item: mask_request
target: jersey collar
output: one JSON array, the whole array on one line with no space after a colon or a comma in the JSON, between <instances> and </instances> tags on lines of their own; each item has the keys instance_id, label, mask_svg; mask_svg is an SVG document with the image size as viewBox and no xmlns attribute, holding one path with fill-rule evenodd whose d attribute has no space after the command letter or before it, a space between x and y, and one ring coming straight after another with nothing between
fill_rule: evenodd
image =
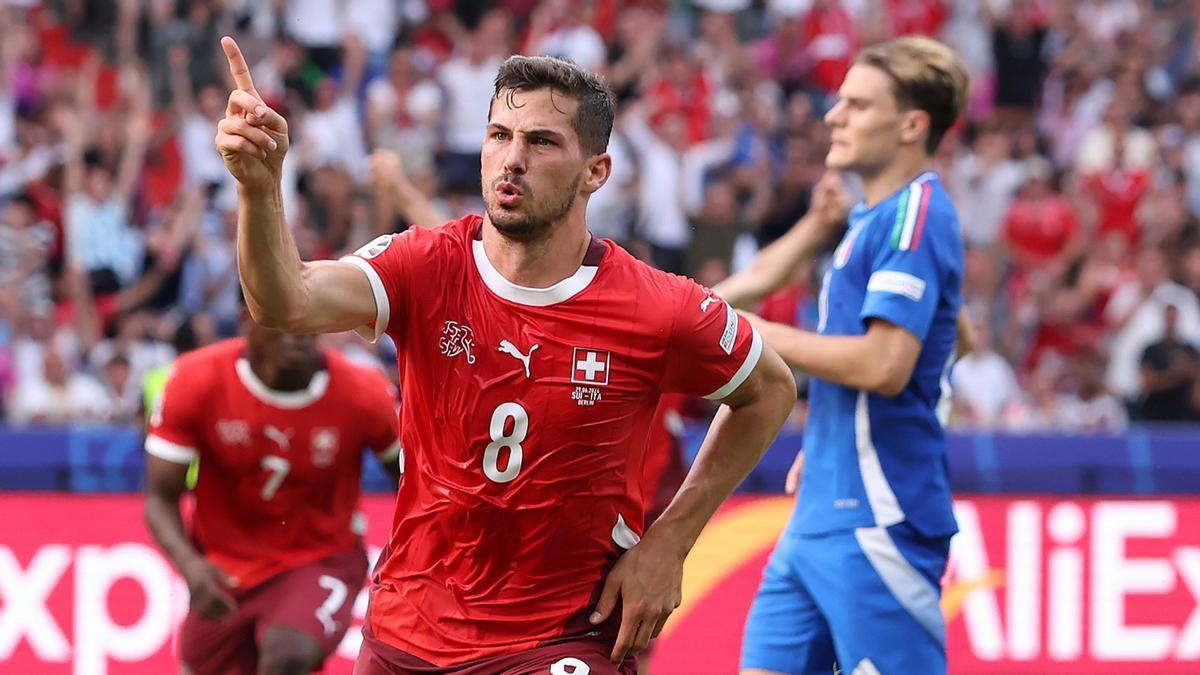
<instances>
[{"instance_id":1,"label":"jersey collar","mask_svg":"<svg viewBox=\"0 0 1200 675\"><path fill-rule=\"evenodd\" d=\"M919 185L923 183L935 181L939 179L937 172L932 170L921 173L908 183L884 199L879 202L873 207L868 207L865 201L859 201L852 207L848 216L852 224L857 219L867 215L885 205L897 199L900 194L908 190L914 185Z\"/></svg>"},{"instance_id":2,"label":"jersey collar","mask_svg":"<svg viewBox=\"0 0 1200 675\"><path fill-rule=\"evenodd\" d=\"M472 243L472 249L475 266L488 289L503 299L526 306L543 307L561 303L575 296L587 288L597 275L600 263L607 249L606 244L593 235L581 265L574 274L551 286L544 288L533 288L516 285L509 281L492 265L485 252L482 239L482 222L475 231Z\"/></svg>"},{"instance_id":3,"label":"jersey collar","mask_svg":"<svg viewBox=\"0 0 1200 675\"><path fill-rule=\"evenodd\" d=\"M254 372L247 358L238 358L234 364L239 380L254 397L267 404L284 409L297 409L305 407L319 400L327 390L330 378L328 370L321 370L314 373L306 389L297 391L281 391L269 388Z\"/></svg>"}]
</instances>

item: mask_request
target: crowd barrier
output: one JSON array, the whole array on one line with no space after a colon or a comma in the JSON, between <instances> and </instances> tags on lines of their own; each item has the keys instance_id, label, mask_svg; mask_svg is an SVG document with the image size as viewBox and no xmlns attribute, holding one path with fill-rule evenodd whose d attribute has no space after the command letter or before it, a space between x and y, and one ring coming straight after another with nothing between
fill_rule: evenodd
<instances>
[{"instance_id":1,"label":"crowd barrier","mask_svg":"<svg viewBox=\"0 0 1200 675\"><path fill-rule=\"evenodd\" d=\"M1037 493L1042 494L1118 494L1123 495L1200 494L1200 427L1137 428L1117 436L951 434L949 441L949 465L952 486L956 491L983 494ZM46 490L80 492L131 492L141 490L144 461L141 432L127 428L79 427L66 429L18 430L0 428L0 490ZM755 494L782 492L784 476L802 442L800 430L789 429L780 434L740 490ZM378 465L368 458L364 466L364 486L368 492L386 492L389 482ZM693 456L706 429L704 424L687 425L683 438L686 455Z\"/></svg>"},{"instance_id":2,"label":"crowd barrier","mask_svg":"<svg viewBox=\"0 0 1200 675\"><path fill-rule=\"evenodd\" d=\"M943 611L947 620L950 673L966 675L1043 674L1198 673L1200 665L1200 498L1138 498L960 496L955 503L961 531L953 540L950 566L944 582ZM0 502L0 673L51 675L145 675L175 672L175 630L187 604L187 589L147 538L138 495L2 492ZM731 675L736 673L742 623L764 563L789 514L792 500L779 496L736 496L718 512L685 565L684 600L658 640L652 672L656 675ZM361 640L359 632L367 601L363 592L354 602L354 624L324 672L347 675ZM382 544L391 517L391 498L370 494L362 505L369 519L367 540L374 555Z\"/></svg>"}]
</instances>

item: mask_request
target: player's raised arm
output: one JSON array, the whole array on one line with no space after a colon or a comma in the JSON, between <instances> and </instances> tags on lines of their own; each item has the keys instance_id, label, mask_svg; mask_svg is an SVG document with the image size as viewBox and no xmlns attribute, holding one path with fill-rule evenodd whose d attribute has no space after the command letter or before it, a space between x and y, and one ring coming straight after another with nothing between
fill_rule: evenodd
<instances>
[{"instance_id":1,"label":"player's raised arm","mask_svg":"<svg viewBox=\"0 0 1200 675\"><path fill-rule=\"evenodd\" d=\"M850 197L838 173L829 172L813 188L812 202L808 211L789 231L763 249L746 269L731 275L712 289L735 308L745 309L786 284L802 261L813 258L824 244L843 227L850 204Z\"/></svg>"},{"instance_id":2,"label":"player's raised arm","mask_svg":"<svg viewBox=\"0 0 1200 675\"><path fill-rule=\"evenodd\" d=\"M236 42L228 36L221 40L235 88L230 95L225 117L219 122L215 142L229 172L238 181L239 199L237 245L240 280L248 308L254 320L266 326L292 332L334 332L348 330L368 323L376 318L375 300L368 279L351 264L329 261L302 262L284 217L281 188L282 165L289 145L287 121L267 105L255 89L248 65Z\"/></svg>"}]
</instances>

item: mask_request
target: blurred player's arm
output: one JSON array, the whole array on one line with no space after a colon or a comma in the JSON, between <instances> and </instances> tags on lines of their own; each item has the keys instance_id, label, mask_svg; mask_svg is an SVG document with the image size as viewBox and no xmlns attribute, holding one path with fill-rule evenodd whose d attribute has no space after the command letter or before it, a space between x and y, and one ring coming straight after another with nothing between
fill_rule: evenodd
<instances>
[{"instance_id":1,"label":"blurred player's arm","mask_svg":"<svg viewBox=\"0 0 1200 675\"><path fill-rule=\"evenodd\" d=\"M871 319L865 335L822 335L767 321L750 314L745 314L767 343L771 345L788 364L815 377L850 388L868 391L885 396L895 396L902 392L910 380L921 350L921 341L909 331L883 319Z\"/></svg>"},{"instance_id":2,"label":"blurred player's arm","mask_svg":"<svg viewBox=\"0 0 1200 675\"><path fill-rule=\"evenodd\" d=\"M289 145L287 121L266 105L255 89L245 60L235 41L227 37L221 40L236 88L230 95L225 117L219 122L215 143L230 173L237 179L239 195L237 245L240 280L248 308L254 320L265 326L295 333L340 332L371 323L376 317L375 299L368 278L350 263L330 261L301 262L297 247L284 218L281 186L282 164Z\"/></svg>"},{"instance_id":3,"label":"blurred player's arm","mask_svg":"<svg viewBox=\"0 0 1200 675\"><path fill-rule=\"evenodd\" d=\"M974 333L969 314L966 308L962 307L958 313L956 325L957 330L956 345L956 359L960 359L969 354L974 349L975 343Z\"/></svg>"},{"instance_id":4,"label":"blurred player's arm","mask_svg":"<svg viewBox=\"0 0 1200 675\"><path fill-rule=\"evenodd\" d=\"M189 464L173 462L147 454L144 512L145 521L155 541L189 586L192 607L203 616L216 621L236 611L236 603L227 590L233 585L218 568L201 555L186 535L178 502L185 491Z\"/></svg>"},{"instance_id":5,"label":"blurred player's arm","mask_svg":"<svg viewBox=\"0 0 1200 675\"><path fill-rule=\"evenodd\" d=\"M398 395L394 387L381 375L369 379L363 390L370 405L366 423L372 426L370 445L375 450L374 455L397 489L404 471L404 454L399 429L399 416Z\"/></svg>"},{"instance_id":6,"label":"blurred player's arm","mask_svg":"<svg viewBox=\"0 0 1200 675\"><path fill-rule=\"evenodd\" d=\"M724 399L685 481L668 507L637 545L623 555L606 579L592 622L600 624L612 611L619 596L623 607L621 626L611 657L615 663L644 648L659 632L681 600L681 579L683 562L704 527L720 505L757 463L790 413L796 397L795 382L790 370L769 346L764 345L760 359L744 382Z\"/></svg>"},{"instance_id":7,"label":"blurred player's arm","mask_svg":"<svg viewBox=\"0 0 1200 675\"><path fill-rule=\"evenodd\" d=\"M727 302L738 308L748 308L769 294L785 285L801 262L813 258L824 244L843 227L850 203L850 198L838 174L830 172L823 176L813 189L812 203L807 213L785 234L760 251L748 268L732 275L712 289Z\"/></svg>"},{"instance_id":8,"label":"blurred player's arm","mask_svg":"<svg viewBox=\"0 0 1200 675\"><path fill-rule=\"evenodd\" d=\"M437 207L410 179L398 154L389 150L377 150L368 158L370 179L377 216L377 232L381 234L393 231L391 225L393 217L397 214L409 224L429 228L439 225L450 220L449 216L441 212Z\"/></svg>"}]
</instances>

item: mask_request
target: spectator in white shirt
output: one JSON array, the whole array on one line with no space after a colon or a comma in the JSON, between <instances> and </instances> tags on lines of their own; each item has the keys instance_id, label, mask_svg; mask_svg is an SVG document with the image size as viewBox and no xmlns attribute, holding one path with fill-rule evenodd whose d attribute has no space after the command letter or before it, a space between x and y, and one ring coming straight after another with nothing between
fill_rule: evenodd
<instances>
[{"instance_id":1,"label":"spectator in white shirt","mask_svg":"<svg viewBox=\"0 0 1200 675\"><path fill-rule=\"evenodd\" d=\"M1113 331L1110 347L1106 381L1109 389L1128 401L1135 400L1140 393L1140 358L1146 347L1162 338L1165 331L1164 319L1166 306L1173 305L1178 309L1177 331L1179 340L1195 345L1200 345L1200 302L1195 293L1188 288L1171 280L1168 275L1169 267L1163 251L1153 246L1148 246L1138 254L1137 274L1118 286L1105 306L1104 318Z\"/></svg>"},{"instance_id":2,"label":"spectator in white shirt","mask_svg":"<svg viewBox=\"0 0 1200 675\"><path fill-rule=\"evenodd\" d=\"M66 138L67 154L64 176L65 209L64 218L67 258L69 263L84 270L88 275L93 293L101 294L114 292L133 283L142 261L142 244L139 232L133 228L130 217L133 192L142 169L150 131L150 94L148 82L140 70L130 66L124 73L129 81L134 83L133 90L124 92L127 109L122 113L124 137L118 165L115 172L95 156L84 157L89 140L89 126L99 116L94 107L94 90L100 64L94 60L89 62L80 76L81 85L74 110L65 107L56 111L57 124Z\"/></svg>"},{"instance_id":3,"label":"spectator in white shirt","mask_svg":"<svg viewBox=\"0 0 1200 675\"><path fill-rule=\"evenodd\" d=\"M436 145L436 126L442 113L443 95L437 84L423 75L416 66L413 47L399 46L392 52L386 76L376 79L368 86L366 96L366 131L372 147L376 149L388 149L397 152L410 172L418 173L431 172Z\"/></svg>"},{"instance_id":4,"label":"spectator in white shirt","mask_svg":"<svg viewBox=\"0 0 1200 675\"><path fill-rule=\"evenodd\" d=\"M141 403L141 391L138 380L131 377L131 370L129 362L123 355L117 354L106 363L101 373L100 383L109 401L109 416L105 421L117 424L132 424L138 419Z\"/></svg>"},{"instance_id":5,"label":"spectator in white shirt","mask_svg":"<svg viewBox=\"0 0 1200 675\"><path fill-rule=\"evenodd\" d=\"M1011 417L1013 408L1022 406L1022 395L1012 365L993 349L991 330L985 321L973 321L974 345L972 351L955 363L952 372L953 395L963 426L982 429L995 429L1001 427L1006 417Z\"/></svg>"},{"instance_id":6,"label":"spectator in white shirt","mask_svg":"<svg viewBox=\"0 0 1200 675\"><path fill-rule=\"evenodd\" d=\"M1014 196L1026 178L1023 164L1013 159L1010 136L996 129L982 129L976 136L970 150L955 159L948 180L950 190L961 212L961 222L971 224L964 229L964 235L972 246L989 247L995 242Z\"/></svg>"},{"instance_id":7,"label":"spectator in white shirt","mask_svg":"<svg viewBox=\"0 0 1200 675\"><path fill-rule=\"evenodd\" d=\"M1103 358L1098 354L1086 351L1076 357L1070 365L1069 391L1061 397L1057 419L1059 430L1075 433L1118 433L1128 428L1129 420L1127 410L1121 399L1105 389L1102 372Z\"/></svg>"},{"instance_id":8,"label":"spectator in white shirt","mask_svg":"<svg viewBox=\"0 0 1200 675\"><path fill-rule=\"evenodd\" d=\"M623 118L622 128L637 159L639 174L637 233L650 245L653 264L659 269L679 274L685 272L686 252L691 240L691 231L684 203L683 176L683 158L688 146L686 121L680 113L665 114L655 130L648 125L644 103L638 102Z\"/></svg>"},{"instance_id":9,"label":"spectator in white shirt","mask_svg":"<svg viewBox=\"0 0 1200 675\"><path fill-rule=\"evenodd\" d=\"M186 45L176 45L168 51L173 112L178 129L180 153L184 166L184 181L187 186L226 185L233 189L232 180L213 142L213 120L223 118L227 95L223 89L215 84L204 85L196 96L190 74L190 54Z\"/></svg>"},{"instance_id":10,"label":"spectator in white shirt","mask_svg":"<svg viewBox=\"0 0 1200 675\"><path fill-rule=\"evenodd\" d=\"M480 149L486 133L489 107L480 103L490 100L493 93L495 76L509 48L511 27L508 14L497 10L485 14L472 34L463 41L461 52L441 65L435 77L447 95L444 116L443 154L439 157L439 176L443 182L444 191L453 195L478 199L481 191L480 178Z\"/></svg>"},{"instance_id":11,"label":"spectator in white shirt","mask_svg":"<svg viewBox=\"0 0 1200 675\"><path fill-rule=\"evenodd\" d=\"M597 31L585 21L591 5L568 0L546 0L532 14L527 43L531 48L525 50L537 54L556 56L569 59L586 69L592 71L600 71L607 63L607 47Z\"/></svg>"},{"instance_id":12,"label":"spectator in white shirt","mask_svg":"<svg viewBox=\"0 0 1200 675\"><path fill-rule=\"evenodd\" d=\"M109 419L112 411L112 404L102 385L90 376L71 370L63 356L53 349L47 349L44 355L41 372L33 377L25 378L18 381L8 404L10 422L15 425L61 425L85 422L101 422Z\"/></svg>"}]
</instances>

